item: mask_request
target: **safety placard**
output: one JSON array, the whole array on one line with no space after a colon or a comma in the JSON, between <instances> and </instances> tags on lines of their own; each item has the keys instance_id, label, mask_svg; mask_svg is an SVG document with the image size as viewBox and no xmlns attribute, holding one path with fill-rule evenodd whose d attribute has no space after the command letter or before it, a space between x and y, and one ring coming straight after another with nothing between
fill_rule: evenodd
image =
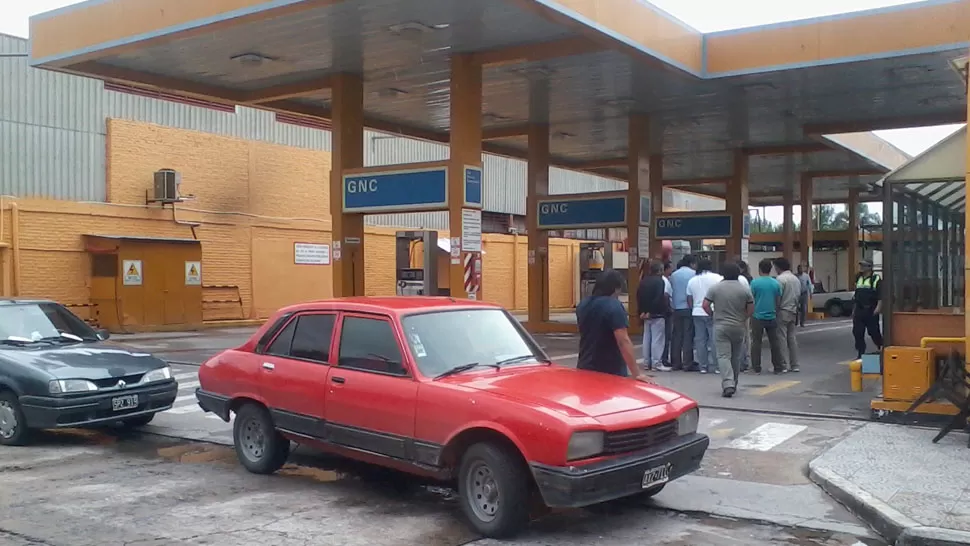
<instances>
[{"instance_id":1,"label":"safety placard","mask_svg":"<svg viewBox=\"0 0 970 546\"><path fill-rule=\"evenodd\" d=\"M185 261L185 285L190 286L198 286L202 284L201 269L201 262L197 261Z\"/></svg>"},{"instance_id":2,"label":"safety placard","mask_svg":"<svg viewBox=\"0 0 970 546\"><path fill-rule=\"evenodd\" d=\"M330 247L326 244L300 243L294 243L294 264L301 265L330 265Z\"/></svg>"},{"instance_id":3,"label":"safety placard","mask_svg":"<svg viewBox=\"0 0 970 546\"><path fill-rule=\"evenodd\" d=\"M123 260L123 284L127 286L139 286L143 284L143 277L142 260Z\"/></svg>"},{"instance_id":4,"label":"safety placard","mask_svg":"<svg viewBox=\"0 0 970 546\"><path fill-rule=\"evenodd\" d=\"M462 209L462 227L461 250L464 252L482 252L482 223L481 219L482 215L481 210L475 209Z\"/></svg>"},{"instance_id":5,"label":"safety placard","mask_svg":"<svg viewBox=\"0 0 970 546\"><path fill-rule=\"evenodd\" d=\"M741 260L747 262L749 259L749 252L750 244L748 238L743 238L741 241Z\"/></svg>"}]
</instances>

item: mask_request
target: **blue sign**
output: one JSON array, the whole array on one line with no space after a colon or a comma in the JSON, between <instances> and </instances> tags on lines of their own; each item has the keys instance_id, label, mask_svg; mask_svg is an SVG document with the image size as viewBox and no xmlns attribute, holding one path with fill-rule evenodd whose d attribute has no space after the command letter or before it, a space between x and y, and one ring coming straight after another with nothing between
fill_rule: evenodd
<instances>
[{"instance_id":1,"label":"blue sign","mask_svg":"<svg viewBox=\"0 0 970 546\"><path fill-rule=\"evenodd\" d=\"M538 228L543 229L575 229L620 226L626 225L626 196L613 196L600 198L577 198L543 199L538 202Z\"/></svg>"},{"instance_id":2,"label":"blue sign","mask_svg":"<svg viewBox=\"0 0 970 546\"><path fill-rule=\"evenodd\" d=\"M640 199L640 209L639 213L641 226L649 226L651 222L652 211L651 208L651 197L647 194L641 194Z\"/></svg>"},{"instance_id":3,"label":"blue sign","mask_svg":"<svg viewBox=\"0 0 970 546\"><path fill-rule=\"evenodd\" d=\"M743 216L742 235L743 238L750 238L751 228L751 222L750 213L746 212Z\"/></svg>"},{"instance_id":4,"label":"blue sign","mask_svg":"<svg viewBox=\"0 0 970 546\"><path fill-rule=\"evenodd\" d=\"M390 171L343 175L343 212L372 213L394 211L418 211L440 209L446 209L448 205L447 183L448 179L446 166L417 169L401 169Z\"/></svg>"},{"instance_id":5,"label":"blue sign","mask_svg":"<svg viewBox=\"0 0 970 546\"><path fill-rule=\"evenodd\" d=\"M732 223L730 214L722 215L690 215L676 216L666 215L656 219L654 233L656 238L665 239L712 238L726 238L731 236Z\"/></svg>"},{"instance_id":6,"label":"blue sign","mask_svg":"<svg viewBox=\"0 0 970 546\"><path fill-rule=\"evenodd\" d=\"M483 191L482 186L483 182L482 169L475 167L466 166L464 169L464 205L467 207L481 207L483 204L482 193Z\"/></svg>"}]
</instances>

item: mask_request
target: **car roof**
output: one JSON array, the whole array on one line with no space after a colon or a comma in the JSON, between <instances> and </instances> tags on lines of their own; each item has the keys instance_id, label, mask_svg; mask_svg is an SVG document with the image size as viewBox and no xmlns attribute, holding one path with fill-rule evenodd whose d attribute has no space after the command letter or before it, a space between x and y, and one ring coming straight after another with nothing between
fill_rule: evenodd
<instances>
[{"instance_id":1,"label":"car roof","mask_svg":"<svg viewBox=\"0 0 970 546\"><path fill-rule=\"evenodd\" d=\"M48 304L57 303L52 300L41 299L19 298L0 298L0 306L24 305L27 304Z\"/></svg>"},{"instance_id":2,"label":"car roof","mask_svg":"<svg viewBox=\"0 0 970 546\"><path fill-rule=\"evenodd\" d=\"M398 316L409 314L416 312L443 311L466 309L501 309L497 305L470 300L445 297L411 296L375 297L357 297L338 298L306 302L285 307L279 311L285 313L312 310L327 310L376 313Z\"/></svg>"}]
</instances>

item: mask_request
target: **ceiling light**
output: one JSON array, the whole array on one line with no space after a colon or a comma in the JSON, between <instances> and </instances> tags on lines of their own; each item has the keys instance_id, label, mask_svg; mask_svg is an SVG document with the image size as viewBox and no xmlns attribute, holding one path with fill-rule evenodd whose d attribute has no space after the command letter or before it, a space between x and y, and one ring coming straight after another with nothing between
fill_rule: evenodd
<instances>
[{"instance_id":1,"label":"ceiling light","mask_svg":"<svg viewBox=\"0 0 970 546\"><path fill-rule=\"evenodd\" d=\"M448 28L451 25L445 24L430 25L415 21L410 21L389 26L388 29L391 33L398 35L422 33L430 33L436 30Z\"/></svg>"},{"instance_id":2,"label":"ceiling light","mask_svg":"<svg viewBox=\"0 0 970 546\"><path fill-rule=\"evenodd\" d=\"M504 122L510 120L509 117L494 113L485 113L482 117L486 120L497 123Z\"/></svg>"},{"instance_id":3,"label":"ceiling light","mask_svg":"<svg viewBox=\"0 0 970 546\"><path fill-rule=\"evenodd\" d=\"M563 131L559 131L553 134L553 138L557 140L565 140L575 138L576 136L575 134Z\"/></svg>"},{"instance_id":4,"label":"ceiling light","mask_svg":"<svg viewBox=\"0 0 970 546\"><path fill-rule=\"evenodd\" d=\"M378 90L374 94L379 98L384 98L384 99L397 97L399 96L408 94L408 92L402 89L398 88L391 87Z\"/></svg>"},{"instance_id":5,"label":"ceiling light","mask_svg":"<svg viewBox=\"0 0 970 546\"><path fill-rule=\"evenodd\" d=\"M258 66L265 62L270 62L274 60L273 58L257 53L248 52L250 53L245 53L231 57L231 60L239 63L245 66Z\"/></svg>"},{"instance_id":6,"label":"ceiling light","mask_svg":"<svg viewBox=\"0 0 970 546\"><path fill-rule=\"evenodd\" d=\"M547 78L552 75L553 70L549 68L541 66L526 66L524 67L516 67L509 70L511 72L523 77L532 79Z\"/></svg>"},{"instance_id":7,"label":"ceiling light","mask_svg":"<svg viewBox=\"0 0 970 546\"><path fill-rule=\"evenodd\" d=\"M616 99L612 99L605 102L605 105L616 108L626 108L634 106L638 102L632 98L618 98Z\"/></svg>"},{"instance_id":8,"label":"ceiling light","mask_svg":"<svg viewBox=\"0 0 970 546\"><path fill-rule=\"evenodd\" d=\"M769 82L753 82L755 83L744 84L740 87L745 90L751 92L777 90L777 87L773 84Z\"/></svg>"}]
</instances>

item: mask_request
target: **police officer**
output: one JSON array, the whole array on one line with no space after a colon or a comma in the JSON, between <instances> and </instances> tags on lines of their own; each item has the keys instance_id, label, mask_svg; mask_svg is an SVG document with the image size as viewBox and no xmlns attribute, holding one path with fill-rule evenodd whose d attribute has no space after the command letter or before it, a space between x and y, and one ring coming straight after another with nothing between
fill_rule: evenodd
<instances>
[{"instance_id":1,"label":"police officer","mask_svg":"<svg viewBox=\"0 0 970 546\"><path fill-rule=\"evenodd\" d=\"M853 334L859 359L866 351L866 345L865 334L868 333L878 350L882 350L883 340L880 328L880 317L882 302L880 293L881 289L881 278L873 272L873 263L867 259L859 262L860 272L856 277L856 282L854 295Z\"/></svg>"}]
</instances>

